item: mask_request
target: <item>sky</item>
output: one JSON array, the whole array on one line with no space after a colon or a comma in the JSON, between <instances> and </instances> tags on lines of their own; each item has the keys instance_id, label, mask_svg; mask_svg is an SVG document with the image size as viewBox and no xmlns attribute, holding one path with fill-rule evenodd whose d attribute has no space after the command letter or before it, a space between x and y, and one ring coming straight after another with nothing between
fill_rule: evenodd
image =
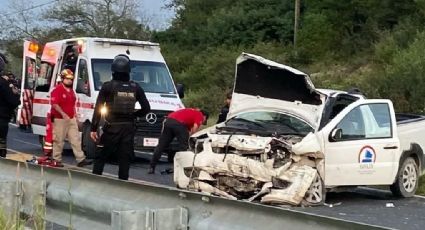
<instances>
[{"instance_id":1,"label":"sky","mask_svg":"<svg viewBox=\"0 0 425 230\"><path fill-rule=\"evenodd\" d=\"M141 0L142 9L141 9L144 19L146 15L148 19L148 24L151 28L155 29L160 30L167 28L170 24L171 20L174 16L174 12L163 8L166 2L169 2L169 0ZM13 9L10 9L9 4L14 0L0 0L0 8L2 13L6 13L13 12ZM38 5L46 3L53 1L51 0L33 0L34 5ZM49 5L44 6L39 8L40 9L47 8Z\"/></svg>"}]
</instances>

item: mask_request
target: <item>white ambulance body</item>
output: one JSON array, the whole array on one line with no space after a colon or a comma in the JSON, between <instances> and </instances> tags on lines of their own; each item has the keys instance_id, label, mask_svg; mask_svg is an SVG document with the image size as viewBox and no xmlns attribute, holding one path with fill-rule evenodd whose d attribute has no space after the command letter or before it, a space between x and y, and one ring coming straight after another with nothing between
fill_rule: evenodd
<instances>
[{"instance_id":1,"label":"white ambulance body","mask_svg":"<svg viewBox=\"0 0 425 230\"><path fill-rule=\"evenodd\" d=\"M57 83L62 69L69 68L75 72L74 89L77 95L77 114L82 136L82 146L87 155L92 157L94 153L94 144L89 137L91 119L94 111L94 106L100 89L103 83L111 80L111 64L115 56L119 54L125 54L131 58L131 79L139 84L144 90L151 107L151 112L145 117L137 120L136 124L135 151L150 151L157 145L163 119L169 112L184 108L181 100L184 88L180 85L176 88L164 59L160 52L159 44L150 42L120 39L92 38L87 37L63 40L47 43L44 47L40 67L40 72L35 85L34 106L32 121L33 132L38 135L46 136L46 116L50 109L50 93ZM69 55L73 52L78 55L75 62L70 61ZM141 107L137 102L136 109Z\"/></svg>"}]
</instances>

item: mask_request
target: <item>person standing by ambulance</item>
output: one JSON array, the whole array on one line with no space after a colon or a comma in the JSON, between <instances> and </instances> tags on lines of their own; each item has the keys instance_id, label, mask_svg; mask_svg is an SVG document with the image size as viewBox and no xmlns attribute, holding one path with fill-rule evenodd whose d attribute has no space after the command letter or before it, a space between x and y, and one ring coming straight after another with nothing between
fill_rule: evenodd
<instances>
[{"instance_id":1,"label":"person standing by ambulance","mask_svg":"<svg viewBox=\"0 0 425 230\"><path fill-rule=\"evenodd\" d=\"M7 143L8 125L14 110L20 104L19 91L9 80L7 76L2 76L4 68L7 63L7 59L4 55L0 53L0 157L5 159L7 152Z\"/></svg>"},{"instance_id":2,"label":"person standing by ambulance","mask_svg":"<svg viewBox=\"0 0 425 230\"><path fill-rule=\"evenodd\" d=\"M145 116L150 110L150 105L142 88L136 82L130 81L130 60L128 56L121 54L115 57L111 66L112 76L112 80L103 84L98 96L93 114L91 130L91 138L97 143L97 147L93 170L93 174L102 175L105 163L110 156L114 154L117 156L119 163L119 170L118 175L120 180L128 180L130 165L130 161L134 153L134 136L135 132L134 123L135 117ZM105 124L102 128L103 134L99 136L98 131L102 119ZM139 102L141 109L135 112L135 102Z\"/></svg>"},{"instance_id":3,"label":"person standing by ambulance","mask_svg":"<svg viewBox=\"0 0 425 230\"><path fill-rule=\"evenodd\" d=\"M54 160L51 166L58 167L63 167L62 160L62 154L65 138L67 138L70 143L77 162L77 166L80 167L91 164L91 162L86 160L86 158L81 148L81 140L76 117L76 95L73 89L73 85L74 75L72 71L68 69L64 69L61 73L61 78L62 82L55 87L51 93L51 116L53 127L53 158Z\"/></svg>"}]
</instances>

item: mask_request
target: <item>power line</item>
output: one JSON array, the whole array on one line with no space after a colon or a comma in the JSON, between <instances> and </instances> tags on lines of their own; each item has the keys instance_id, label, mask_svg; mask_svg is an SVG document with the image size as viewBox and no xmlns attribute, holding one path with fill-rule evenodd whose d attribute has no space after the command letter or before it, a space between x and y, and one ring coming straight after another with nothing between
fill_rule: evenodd
<instances>
[{"instance_id":1,"label":"power line","mask_svg":"<svg viewBox=\"0 0 425 230\"><path fill-rule=\"evenodd\" d=\"M3 14L3 16L7 16L19 13L23 13L23 12L32 10L38 8L54 3L60 1L58 0L55 0L45 3L33 6L34 7L27 8L20 11L11 12L9 13Z\"/></svg>"}]
</instances>

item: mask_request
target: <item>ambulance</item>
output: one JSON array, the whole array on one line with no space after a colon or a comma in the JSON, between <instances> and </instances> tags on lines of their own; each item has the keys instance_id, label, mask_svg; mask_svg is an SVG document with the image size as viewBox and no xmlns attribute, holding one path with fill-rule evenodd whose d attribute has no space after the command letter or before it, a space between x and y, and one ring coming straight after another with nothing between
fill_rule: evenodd
<instances>
[{"instance_id":1,"label":"ambulance","mask_svg":"<svg viewBox=\"0 0 425 230\"><path fill-rule=\"evenodd\" d=\"M39 72L34 85L33 113L31 122L33 133L39 135L41 141L46 134L46 117L50 109L50 93L60 81L60 73L65 67L74 71L75 78L73 87L77 96L77 116L80 130L82 134L82 149L89 158L94 156L95 145L90 138L90 126L96 100L103 83L111 80L111 64L115 56L119 54L126 54L131 59L131 80L137 82L144 90L152 110L144 117L137 119L135 123L136 134L134 140L134 146L135 152L151 152L158 143L164 118L172 111L185 108L181 100L184 96L184 90L182 84L175 84L160 50L159 44L145 41L118 39L83 37L50 42L44 45L39 66ZM24 57L24 66L28 65L25 61L30 59ZM141 105L137 103L135 109L139 109ZM172 149L168 150L172 154Z\"/></svg>"}]
</instances>

